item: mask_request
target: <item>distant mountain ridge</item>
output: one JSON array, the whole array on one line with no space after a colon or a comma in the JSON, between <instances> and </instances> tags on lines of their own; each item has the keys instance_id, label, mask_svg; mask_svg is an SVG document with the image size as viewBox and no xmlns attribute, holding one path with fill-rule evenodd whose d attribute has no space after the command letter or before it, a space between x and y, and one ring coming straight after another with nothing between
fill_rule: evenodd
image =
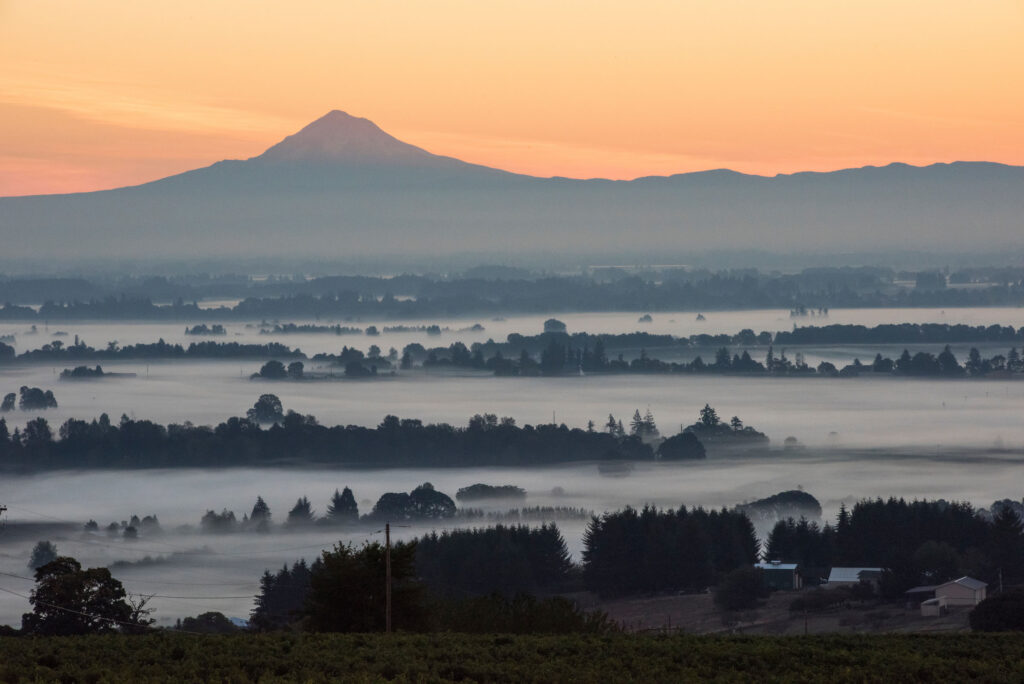
<instances>
[{"instance_id":1,"label":"distant mountain ridge","mask_svg":"<svg viewBox=\"0 0 1024 684\"><path fill-rule=\"evenodd\" d=\"M772 176L749 175L723 169L623 181L533 177L469 163L435 154L392 137L369 120L334 110L251 159L226 161L138 186L70 195L0 198L0 235L7 258L53 257L59 259L112 256L184 258L199 256L272 256L435 255L458 252L594 254L641 250L681 255L694 250L754 249L805 252L877 249L922 249L1021 248L1024 228L1024 168L985 162L959 162L918 167L902 164Z\"/></svg>"}]
</instances>

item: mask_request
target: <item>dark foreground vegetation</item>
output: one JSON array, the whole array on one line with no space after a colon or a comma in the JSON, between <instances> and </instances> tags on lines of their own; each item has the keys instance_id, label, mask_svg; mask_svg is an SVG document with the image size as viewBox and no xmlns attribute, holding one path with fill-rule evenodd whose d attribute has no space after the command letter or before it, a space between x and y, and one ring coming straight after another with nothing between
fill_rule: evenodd
<instances>
[{"instance_id":1,"label":"dark foreground vegetation","mask_svg":"<svg viewBox=\"0 0 1024 684\"><path fill-rule=\"evenodd\" d=\"M325 682L336 681L363 682L545 682L792 681L869 682L922 681L948 682L965 681L1013 682L1024 678L1024 635L994 634L774 637L716 637L633 635L528 635L402 634L193 636L181 634L155 634L143 636L108 635L73 638L0 639L0 681L167 682Z\"/></svg>"}]
</instances>

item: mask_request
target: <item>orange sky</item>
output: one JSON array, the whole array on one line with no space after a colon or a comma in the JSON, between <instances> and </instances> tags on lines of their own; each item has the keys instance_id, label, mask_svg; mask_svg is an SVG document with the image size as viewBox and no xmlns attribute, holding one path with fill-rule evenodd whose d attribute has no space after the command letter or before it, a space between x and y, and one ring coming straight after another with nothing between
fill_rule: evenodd
<instances>
[{"instance_id":1,"label":"orange sky","mask_svg":"<svg viewBox=\"0 0 1024 684\"><path fill-rule=\"evenodd\" d=\"M359 0L288 3L258 0L0 0L0 195L84 191L143 182L227 158L248 158L335 107L368 118L402 140L466 160L532 174L622 178L723 167L764 174L888 163L987 160L1024 165L1024 0L949 1L945 0L629 0Z\"/></svg>"}]
</instances>

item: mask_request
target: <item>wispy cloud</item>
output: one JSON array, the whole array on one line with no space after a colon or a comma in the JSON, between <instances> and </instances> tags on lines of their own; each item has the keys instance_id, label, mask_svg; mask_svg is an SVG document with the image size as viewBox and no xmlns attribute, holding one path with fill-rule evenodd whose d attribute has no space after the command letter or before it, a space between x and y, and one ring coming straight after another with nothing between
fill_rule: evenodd
<instances>
[{"instance_id":1,"label":"wispy cloud","mask_svg":"<svg viewBox=\"0 0 1024 684\"><path fill-rule=\"evenodd\" d=\"M879 114L895 118L917 121L940 123L955 126L971 126L982 127L1011 125L1010 122L972 117L958 117L940 116L928 113L900 111L884 108L858 106L858 111L875 114Z\"/></svg>"},{"instance_id":2,"label":"wispy cloud","mask_svg":"<svg viewBox=\"0 0 1024 684\"><path fill-rule=\"evenodd\" d=\"M82 118L122 127L198 133L220 133L246 136L264 134L269 131L287 130L293 125L290 120L265 113L190 100L187 96L175 97L148 91L145 86L107 81L71 79L42 69L0 73L0 102L57 109Z\"/></svg>"}]
</instances>

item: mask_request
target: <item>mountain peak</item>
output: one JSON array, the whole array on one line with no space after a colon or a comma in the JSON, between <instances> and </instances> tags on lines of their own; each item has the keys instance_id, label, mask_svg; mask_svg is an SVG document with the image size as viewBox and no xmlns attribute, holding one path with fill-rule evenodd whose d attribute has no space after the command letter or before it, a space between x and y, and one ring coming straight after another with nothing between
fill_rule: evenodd
<instances>
[{"instance_id":1,"label":"mountain peak","mask_svg":"<svg viewBox=\"0 0 1024 684\"><path fill-rule=\"evenodd\" d=\"M276 162L303 162L377 164L410 163L421 163L435 156L422 149L403 142L386 133L369 119L354 116L339 110L333 110L265 151L257 159Z\"/></svg>"}]
</instances>

